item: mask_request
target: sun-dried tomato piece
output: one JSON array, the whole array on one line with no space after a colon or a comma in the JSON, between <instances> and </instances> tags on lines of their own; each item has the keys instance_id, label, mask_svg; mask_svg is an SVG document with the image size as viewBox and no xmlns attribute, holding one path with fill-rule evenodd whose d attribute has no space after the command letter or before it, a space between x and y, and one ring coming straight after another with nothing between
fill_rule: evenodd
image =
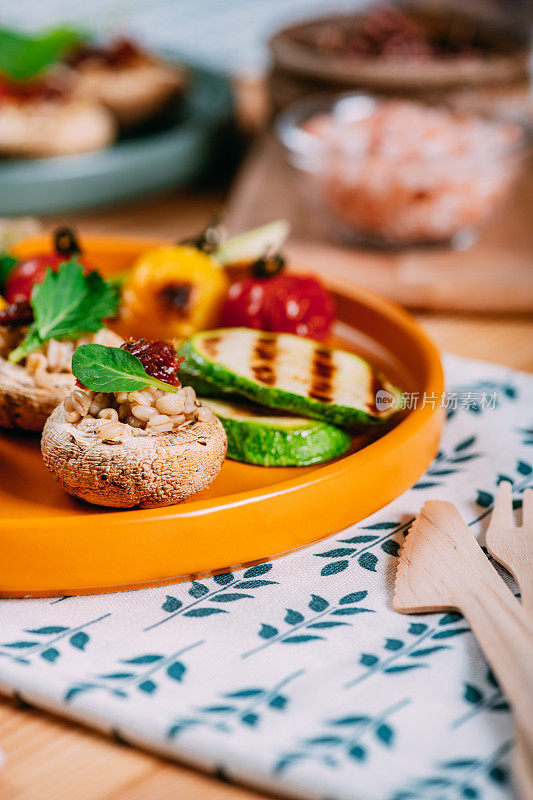
<instances>
[{"instance_id":1,"label":"sun-dried tomato piece","mask_svg":"<svg viewBox=\"0 0 533 800\"><path fill-rule=\"evenodd\" d=\"M140 360L146 372L153 377L175 386L182 386L177 374L184 357L178 357L173 346L170 342L159 340L149 340L142 338L142 339L129 341L120 346L129 352Z\"/></svg>"},{"instance_id":2,"label":"sun-dried tomato piece","mask_svg":"<svg viewBox=\"0 0 533 800\"><path fill-rule=\"evenodd\" d=\"M0 310L0 326L11 327L17 327L27 325L34 321L34 316L31 304L25 300L23 301L11 303Z\"/></svg>"}]
</instances>

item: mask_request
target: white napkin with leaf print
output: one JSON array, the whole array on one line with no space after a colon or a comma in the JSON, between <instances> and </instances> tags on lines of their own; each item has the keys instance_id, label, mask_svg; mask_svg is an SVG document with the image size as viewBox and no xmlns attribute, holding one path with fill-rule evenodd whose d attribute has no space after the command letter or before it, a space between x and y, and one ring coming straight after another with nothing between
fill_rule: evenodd
<instances>
[{"instance_id":1,"label":"white napkin with leaf print","mask_svg":"<svg viewBox=\"0 0 533 800\"><path fill-rule=\"evenodd\" d=\"M87 597L0 601L0 687L6 693L101 729L124 741L280 795L323 800L452 800L462 798L505 800L513 796L509 780L509 753L512 742L511 719L507 704L464 620L458 614L398 615L391 606L396 559L403 535L425 499L449 499L456 503L475 536L483 533L500 477L513 481L516 507L533 474L533 377L482 362L447 358L448 387L460 400L450 412L438 457L417 485L375 515L302 551L248 569L166 587Z\"/></svg>"}]
</instances>

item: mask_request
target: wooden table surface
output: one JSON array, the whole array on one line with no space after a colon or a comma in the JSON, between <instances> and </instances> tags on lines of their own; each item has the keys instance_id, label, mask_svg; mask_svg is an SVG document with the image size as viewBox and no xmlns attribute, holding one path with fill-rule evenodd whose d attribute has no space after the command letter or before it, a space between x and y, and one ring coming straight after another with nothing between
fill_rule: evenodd
<instances>
[{"instance_id":1,"label":"wooden table surface","mask_svg":"<svg viewBox=\"0 0 533 800\"><path fill-rule=\"evenodd\" d=\"M21 708L15 702L0 699L0 745L7 758L5 767L0 773L0 800L164 800L258 800L264 795L222 782L142 752L119 745L98 734L33 709ZM424 312L415 315L443 350L466 356L485 359L523 370L533 371L533 318L524 316L484 315ZM70 219L84 232L159 236L177 239L200 230L209 217L211 209L223 199L222 194L213 192L188 196L168 195L118 210L79 215ZM48 220L46 226L51 227L57 220Z\"/></svg>"}]
</instances>

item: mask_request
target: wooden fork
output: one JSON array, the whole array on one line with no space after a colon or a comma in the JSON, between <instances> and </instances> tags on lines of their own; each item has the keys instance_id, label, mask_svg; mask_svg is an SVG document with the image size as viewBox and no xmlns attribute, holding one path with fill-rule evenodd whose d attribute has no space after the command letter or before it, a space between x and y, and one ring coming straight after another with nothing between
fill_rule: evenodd
<instances>
[{"instance_id":1,"label":"wooden fork","mask_svg":"<svg viewBox=\"0 0 533 800\"><path fill-rule=\"evenodd\" d=\"M513 518L512 497L512 484L508 481L502 481L499 485L496 500L486 535L486 545L489 553L513 575L520 589L522 606L533 622L533 488L528 488L523 491L522 526L515 526Z\"/></svg>"},{"instance_id":2,"label":"wooden fork","mask_svg":"<svg viewBox=\"0 0 533 800\"><path fill-rule=\"evenodd\" d=\"M493 669L514 711L518 735L518 746L515 752L515 777L521 797L525 800L533 800L533 676L533 624L524 609L493 568L453 504L441 501L429 501L423 506L402 546L396 578L394 601L394 608L401 613L414 613L457 610L464 615Z\"/></svg>"}]
</instances>

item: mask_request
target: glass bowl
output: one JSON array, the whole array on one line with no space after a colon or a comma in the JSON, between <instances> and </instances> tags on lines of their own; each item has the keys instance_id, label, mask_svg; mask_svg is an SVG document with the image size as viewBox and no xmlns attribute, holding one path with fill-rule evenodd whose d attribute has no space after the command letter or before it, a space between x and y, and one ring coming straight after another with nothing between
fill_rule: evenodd
<instances>
[{"instance_id":1,"label":"glass bowl","mask_svg":"<svg viewBox=\"0 0 533 800\"><path fill-rule=\"evenodd\" d=\"M297 171L303 196L322 214L333 237L345 242L387 248L435 244L467 247L475 240L479 228L501 204L511 189L529 148L530 132L525 122L516 118L473 115L453 111L444 106L432 106L413 101L381 98L363 93L353 93L335 96L317 95L302 99L287 108L276 120L276 130L289 162Z\"/></svg>"}]
</instances>

